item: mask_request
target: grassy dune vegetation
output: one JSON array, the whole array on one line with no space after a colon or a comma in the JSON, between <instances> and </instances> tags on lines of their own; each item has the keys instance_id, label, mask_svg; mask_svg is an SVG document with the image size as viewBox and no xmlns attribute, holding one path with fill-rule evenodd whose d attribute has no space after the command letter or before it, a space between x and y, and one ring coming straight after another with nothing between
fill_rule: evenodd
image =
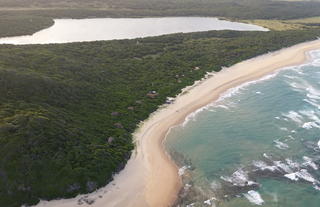
<instances>
[{"instance_id":1,"label":"grassy dune vegetation","mask_svg":"<svg viewBox=\"0 0 320 207\"><path fill-rule=\"evenodd\" d=\"M295 30L312 29L319 29L320 27L320 17L312 17L310 18L291 19L289 20L272 20L264 19L244 20L239 20L246 23L248 23L258 25L277 31L291 30Z\"/></svg>"},{"instance_id":2,"label":"grassy dune vegetation","mask_svg":"<svg viewBox=\"0 0 320 207\"><path fill-rule=\"evenodd\" d=\"M14 36L24 34L31 34L39 30L39 28L45 28L52 24L52 18L81 18L104 17L119 17L164 16L214 16L225 17L233 19L248 19L279 20L294 19L317 16L320 16L320 2L305 1L291 2L267 0L177 0L84 0L56 0L52 1L44 0L0 0L0 37L9 36ZM273 24L267 24L270 28L274 28ZM291 25L288 29L298 29ZM8 22L12 26L8 27Z\"/></svg>"},{"instance_id":3,"label":"grassy dune vegetation","mask_svg":"<svg viewBox=\"0 0 320 207\"><path fill-rule=\"evenodd\" d=\"M314 39L320 34L318 30L279 32L245 32L225 31L170 35L145 39L52 45L36 45L24 46L0 45L0 206L17 207L24 203L33 204L38 202L39 198L48 199L73 196L79 193L90 192L110 181L112 174L123 167L133 147L131 134L140 122L144 120L164 102L168 96L175 96L186 86L201 78L209 71L218 71L224 66L229 66L245 59L301 42ZM153 98L146 96L150 90L155 90L159 95ZM193 70L197 66L201 70Z\"/></svg>"}]
</instances>

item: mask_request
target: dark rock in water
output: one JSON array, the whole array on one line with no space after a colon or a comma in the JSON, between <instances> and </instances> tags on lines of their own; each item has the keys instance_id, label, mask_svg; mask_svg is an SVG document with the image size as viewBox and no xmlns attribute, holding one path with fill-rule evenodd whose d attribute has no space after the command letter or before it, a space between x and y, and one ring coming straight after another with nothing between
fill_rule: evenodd
<instances>
[{"instance_id":1,"label":"dark rock in water","mask_svg":"<svg viewBox=\"0 0 320 207\"><path fill-rule=\"evenodd\" d=\"M78 183L74 183L74 184L69 185L67 189L67 192L74 192L79 190L80 189L80 185Z\"/></svg>"},{"instance_id":2,"label":"dark rock in water","mask_svg":"<svg viewBox=\"0 0 320 207\"><path fill-rule=\"evenodd\" d=\"M90 193L91 192L97 189L97 183L92 181L89 181L86 183L87 189Z\"/></svg>"}]
</instances>

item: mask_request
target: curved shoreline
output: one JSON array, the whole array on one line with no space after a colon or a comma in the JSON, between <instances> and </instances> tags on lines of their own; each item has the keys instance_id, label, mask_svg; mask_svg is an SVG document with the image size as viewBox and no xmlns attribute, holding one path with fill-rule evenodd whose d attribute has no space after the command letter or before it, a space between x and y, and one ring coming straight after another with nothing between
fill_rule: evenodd
<instances>
[{"instance_id":1,"label":"curved shoreline","mask_svg":"<svg viewBox=\"0 0 320 207\"><path fill-rule=\"evenodd\" d=\"M180 177L178 175L178 168L166 153L163 143L170 128L182 123L189 114L219 98L221 94L229 89L249 81L255 80L287 66L298 65L304 63L309 57L307 53L312 50L320 49L320 40L316 40L297 45L260 56L236 64L206 79L177 97L174 103L158 110L150 116L150 118L141 124L134 135L134 140L136 144L136 148L126 166L119 174L114 177L114 181L93 193L83 196L80 195L75 198L51 201L42 201L36 206L43 207L71 207L78 206L78 200L83 198L96 200L92 205L85 203L80 206L103 207L142 207L146 206L155 207L162 207L171 206L175 201L182 185Z\"/></svg>"}]
</instances>

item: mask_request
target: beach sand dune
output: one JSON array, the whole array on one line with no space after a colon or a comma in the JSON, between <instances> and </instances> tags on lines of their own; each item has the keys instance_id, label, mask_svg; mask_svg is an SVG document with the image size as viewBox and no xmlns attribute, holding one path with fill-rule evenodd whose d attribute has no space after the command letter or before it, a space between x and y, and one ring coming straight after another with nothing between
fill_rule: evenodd
<instances>
[{"instance_id":1,"label":"beach sand dune","mask_svg":"<svg viewBox=\"0 0 320 207\"><path fill-rule=\"evenodd\" d=\"M233 87L235 87L245 82L257 79L273 72L278 69L289 66L301 64L307 61L308 57L308 52L316 49L320 49L320 40L316 40L297 45L244 61L226 69L203 81L195 87L191 87L188 92L178 96L174 103L160 109L151 115L149 119L142 123L135 133L134 138L136 144L136 148L124 170L119 173L115 178L113 182L93 193L84 196L80 196L70 199L57 200L48 202L44 201L37 205L39 207L73 207L78 206L79 199L83 204L80 206L103 207L142 207L146 206L155 207L164 207L171 206L176 199L181 186L181 180L178 174L178 168L166 153L163 143L166 136L171 127L182 123L189 114L198 109L212 102L218 98L220 94ZM96 201L91 205L85 203L86 199L89 203L92 199Z\"/></svg>"}]
</instances>

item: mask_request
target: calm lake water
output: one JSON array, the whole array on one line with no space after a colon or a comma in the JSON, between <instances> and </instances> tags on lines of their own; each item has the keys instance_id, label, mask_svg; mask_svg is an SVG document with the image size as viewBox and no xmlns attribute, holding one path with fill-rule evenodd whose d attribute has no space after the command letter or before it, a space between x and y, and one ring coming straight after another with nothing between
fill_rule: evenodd
<instances>
[{"instance_id":1,"label":"calm lake water","mask_svg":"<svg viewBox=\"0 0 320 207\"><path fill-rule=\"evenodd\" d=\"M304 206L313 207L320 207L320 67L320 51L314 51L312 63L288 68L262 80L231 90L216 102L196 114L189 116L189 121L182 126L172 129L168 136L167 146L173 157L184 167L180 169L180 174L185 173L185 193L182 202L183 206L198 206L243 207L262 205L268 207L300 207Z\"/></svg>"},{"instance_id":2,"label":"calm lake water","mask_svg":"<svg viewBox=\"0 0 320 207\"><path fill-rule=\"evenodd\" d=\"M32 35L26 36L11 37L5 38L0 38L0 44L38 44L61 43L104 40L125 39L129 39L162 35L166 34L194 32L214 30L227 30L250 31L269 31L266 29L259 26L222 20L216 18L206 17L163 17L159 18L110 18L88 19L56 19L55 24L51 27L40 31Z\"/></svg>"}]
</instances>

